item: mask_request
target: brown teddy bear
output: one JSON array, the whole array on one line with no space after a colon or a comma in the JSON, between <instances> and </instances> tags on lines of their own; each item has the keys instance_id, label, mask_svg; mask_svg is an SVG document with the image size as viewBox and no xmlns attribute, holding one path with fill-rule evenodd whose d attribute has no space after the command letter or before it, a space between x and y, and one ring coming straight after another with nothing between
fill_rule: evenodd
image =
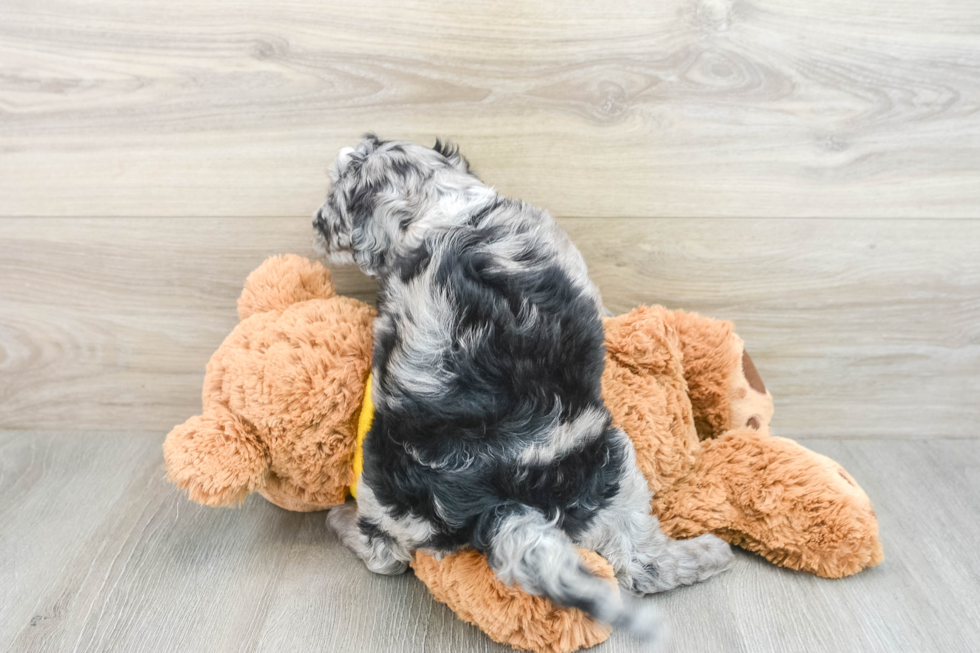
<instances>
[{"instance_id":1,"label":"brown teddy bear","mask_svg":"<svg viewBox=\"0 0 980 653\"><path fill-rule=\"evenodd\" d=\"M606 362L602 393L615 422L633 438L639 464L655 494L651 507L668 535L682 538L710 532L781 565L827 577L847 576L883 560L877 522L870 500L842 466L793 442L769 434L772 400L730 323L657 307L643 307L605 321ZM208 363L202 399L204 412L172 430L163 446L169 477L198 502L213 506L235 506L254 490L283 509L303 511L323 510L346 501L352 482L359 433L366 433L371 407L364 388L370 370L374 308L335 294L327 269L298 256L271 257L249 276L237 307L241 321ZM611 630L577 610L554 606L547 600L501 584L478 552L464 551L439 560L418 551L411 566L438 599L499 642L534 651L566 652L604 642ZM595 552L582 551L583 561L596 574L615 581L611 567Z\"/></svg>"}]
</instances>

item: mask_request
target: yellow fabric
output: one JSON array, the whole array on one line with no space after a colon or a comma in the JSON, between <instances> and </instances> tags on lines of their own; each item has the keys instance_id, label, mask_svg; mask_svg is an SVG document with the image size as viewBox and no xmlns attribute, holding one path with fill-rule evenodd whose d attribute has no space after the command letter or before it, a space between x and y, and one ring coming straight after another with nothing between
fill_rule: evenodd
<instances>
[{"instance_id":1,"label":"yellow fabric","mask_svg":"<svg viewBox=\"0 0 980 653\"><path fill-rule=\"evenodd\" d=\"M350 486L350 493L356 500L357 496L357 482L363 470L363 442L370 428L373 421L374 411L374 407L371 396L372 376L369 372L366 384L362 406L358 421L356 437L356 442L353 461L353 469L354 479Z\"/></svg>"}]
</instances>

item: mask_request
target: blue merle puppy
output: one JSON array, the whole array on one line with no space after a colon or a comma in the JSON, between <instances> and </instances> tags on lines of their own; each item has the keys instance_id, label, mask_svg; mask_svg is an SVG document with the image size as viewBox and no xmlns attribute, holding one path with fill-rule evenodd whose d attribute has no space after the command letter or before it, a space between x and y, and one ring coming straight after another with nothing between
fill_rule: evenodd
<instances>
[{"instance_id":1,"label":"blue merle puppy","mask_svg":"<svg viewBox=\"0 0 980 653\"><path fill-rule=\"evenodd\" d=\"M600 294L589 279L583 258L565 233L544 210L499 195L473 174L457 149L438 143L432 148L368 136L355 148L342 149L332 171L332 189L314 219L317 246L335 262L352 262L381 281L374 338L373 371L374 421L364 443L364 471L358 482L358 501L332 509L327 520L340 539L376 573L395 574L406 570L413 550L422 548L439 555L470 545L485 554L500 579L643 636L655 634L653 617L626 609L613 589L584 569L574 545L595 550L613 564L622 588L643 595L697 582L728 568L733 556L728 545L710 534L683 541L666 538L650 511L651 493L637 465L631 439L615 427L599 393L604 357Z\"/></svg>"}]
</instances>

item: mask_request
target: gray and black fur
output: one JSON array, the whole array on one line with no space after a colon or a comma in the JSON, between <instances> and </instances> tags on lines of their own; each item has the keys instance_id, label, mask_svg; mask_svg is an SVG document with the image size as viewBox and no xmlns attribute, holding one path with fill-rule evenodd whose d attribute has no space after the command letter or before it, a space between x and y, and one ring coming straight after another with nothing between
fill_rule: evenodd
<instances>
[{"instance_id":1,"label":"gray and black fur","mask_svg":"<svg viewBox=\"0 0 980 653\"><path fill-rule=\"evenodd\" d=\"M578 250L546 211L500 196L479 180L455 148L438 143L432 148L368 136L355 148L342 150L332 171L333 186L314 220L317 244L336 262L352 261L381 281L373 360L374 421L364 444L364 471L358 483L358 503L332 509L328 520L344 542L376 573L404 572L415 548L441 554L469 545L484 553L500 579L641 635L655 632L651 618L626 611L615 592L584 569L573 545L597 551L614 566L622 588L642 595L696 582L727 568L732 557L728 545L710 534L682 542L667 538L650 512L651 493L636 463L632 442L612 422L599 393L604 357L600 298Z\"/></svg>"}]
</instances>

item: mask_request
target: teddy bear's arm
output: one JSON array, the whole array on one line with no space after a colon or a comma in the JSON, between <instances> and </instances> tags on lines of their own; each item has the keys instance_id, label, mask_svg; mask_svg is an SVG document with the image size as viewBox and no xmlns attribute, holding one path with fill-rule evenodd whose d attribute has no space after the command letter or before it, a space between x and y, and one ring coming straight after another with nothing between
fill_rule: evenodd
<instances>
[{"instance_id":1,"label":"teddy bear's arm","mask_svg":"<svg viewBox=\"0 0 980 653\"><path fill-rule=\"evenodd\" d=\"M231 506L241 503L250 492L263 488L269 465L269 453L255 435L253 427L245 420L217 405L205 414L193 417L175 428L168 434L163 447L169 480L188 492L190 500L210 506Z\"/></svg>"},{"instance_id":2,"label":"teddy bear's arm","mask_svg":"<svg viewBox=\"0 0 980 653\"><path fill-rule=\"evenodd\" d=\"M688 537L710 531L732 543L760 554L778 565L808 571L824 577L843 577L879 563L883 558L876 517L870 500L849 474L837 463L790 440L767 435L744 427L704 442L696 465L687 475L655 497L655 508L665 532L674 537Z\"/></svg>"}]
</instances>

